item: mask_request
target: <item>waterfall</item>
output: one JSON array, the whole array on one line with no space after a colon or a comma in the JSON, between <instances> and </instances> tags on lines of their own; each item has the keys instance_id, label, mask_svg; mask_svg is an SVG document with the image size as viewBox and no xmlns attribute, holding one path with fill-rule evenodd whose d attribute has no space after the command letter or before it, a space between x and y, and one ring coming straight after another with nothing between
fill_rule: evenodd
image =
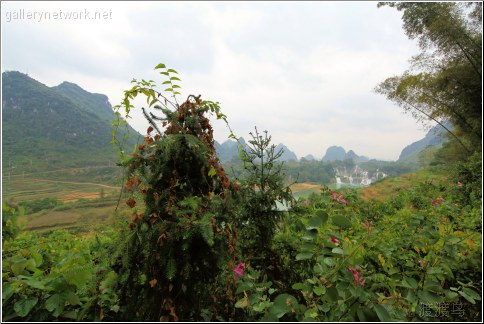
<instances>
[{"instance_id":1,"label":"waterfall","mask_svg":"<svg viewBox=\"0 0 484 324\"><path fill-rule=\"evenodd\" d=\"M342 184L341 178L337 176L336 177L336 183L338 184Z\"/></svg>"},{"instance_id":2,"label":"waterfall","mask_svg":"<svg viewBox=\"0 0 484 324\"><path fill-rule=\"evenodd\" d=\"M366 171L362 172L363 177L360 183L362 186L366 186L370 185L372 181L371 180L368 176L368 172Z\"/></svg>"}]
</instances>

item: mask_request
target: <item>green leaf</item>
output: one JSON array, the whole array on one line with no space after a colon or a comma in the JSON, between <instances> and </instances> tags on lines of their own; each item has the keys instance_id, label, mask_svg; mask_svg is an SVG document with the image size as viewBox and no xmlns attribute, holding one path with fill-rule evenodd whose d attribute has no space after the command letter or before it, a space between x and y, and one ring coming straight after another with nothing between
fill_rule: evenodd
<instances>
[{"instance_id":1,"label":"green leaf","mask_svg":"<svg viewBox=\"0 0 484 324\"><path fill-rule=\"evenodd\" d=\"M50 297L50 298L46 300L45 304L45 308L49 311L51 312L54 317L57 317L63 312L65 304L65 299L63 295L59 294L55 294Z\"/></svg>"},{"instance_id":2,"label":"green leaf","mask_svg":"<svg viewBox=\"0 0 484 324\"><path fill-rule=\"evenodd\" d=\"M305 232L305 234L302 238L303 240L308 241L313 241L317 236L317 230L313 229Z\"/></svg>"},{"instance_id":3,"label":"green leaf","mask_svg":"<svg viewBox=\"0 0 484 324\"><path fill-rule=\"evenodd\" d=\"M292 296L288 294L281 294L276 297L274 301L274 303L271 308L270 306L269 312L276 316L277 318L281 318L283 316L288 312L290 312L293 306L297 305L297 300Z\"/></svg>"},{"instance_id":4,"label":"green leaf","mask_svg":"<svg viewBox=\"0 0 484 324\"><path fill-rule=\"evenodd\" d=\"M13 259L14 263L12 264L11 265L11 269L15 276L21 275L27 265L28 261L27 259L23 258L15 258Z\"/></svg>"},{"instance_id":5,"label":"green leaf","mask_svg":"<svg viewBox=\"0 0 484 324\"><path fill-rule=\"evenodd\" d=\"M456 298L458 295L459 297L459 294L455 292L451 291L446 291L445 294L446 298L450 300L452 300Z\"/></svg>"},{"instance_id":6,"label":"green leaf","mask_svg":"<svg viewBox=\"0 0 484 324\"><path fill-rule=\"evenodd\" d=\"M333 216L332 221L336 226L347 228L352 226L351 222L345 217L340 215L335 215L337 216Z\"/></svg>"},{"instance_id":7,"label":"green leaf","mask_svg":"<svg viewBox=\"0 0 484 324\"><path fill-rule=\"evenodd\" d=\"M253 310L256 312L262 312L271 305L269 301L264 301L266 302L261 302L253 306Z\"/></svg>"},{"instance_id":8,"label":"green leaf","mask_svg":"<svg viewBox=\"0 0 484 324\"><path fill-rule=\"evenodd\" d=\"M418 292L418 296L422 302L422 303L427 304L438 304L442 302L443 302L442 297L441 297L435 293L428 291L423 290L425 291L420 291Z\"/></svg>"},{"instance_id":9,"label":"green leaf","mask_svg":"<svg viewBox=\"0 0 484 324\"><path fill-rule=\"evenodd\" d=\"M357 308L357 316L360 322L374 322L378 321L378 318L374 311L368 308L364 308L361 307Z\"/></svg>"},{"instance_id":10,"label":"green leaf","mask_svg":"<svg viewBox=\"0 0 484 324\"><path fill-rule=\"evenodd\" d=\"M322 286L316 286L318 287L314 287L313 290L316 295L320 296L326 293L326 287Z\"/></svg>"},{"instance_id":11,"label":"green leaf","mask_svg":"<svg viewBox=\"0 0 484 324\"><path fill-rule=\"evenodd\" d=\"M416 290L418 286L418 285L417 281L413 278L404 278L401 282L400 286L406 287L407 288Z\"/></svg>"},{"instance_id":12,"label":"green leaf","mask_svg":"<svg viewBox=\"0 0 484 324\"><path fill-rule=\"evenodd\" d=\"M393 320L387 310L383 305L377 304L373 306L377 315L381 322L392 322Z\"/></svg>"},{"instance_id":13,"label":"green leaf","mask_svg":"<svg viewBox=\"0 0 484 324\"><path fill-rule=\"evenodd\" d=\"M462 291L458 291L459 294L472 304L475 304L476 303L474 299L469 295L466 293Z\"/></svg>"},{"instance_id":14,"label":"green leaf","mask_svg":"<svg viewBox=\"0 0 484 324\"><path fill-rule=\"evenodd\" d=\"M328 303L326 303L320 306L318 306L319 309L325 313L327 313L331 308L330 304Z\"/></svg>"},{"instance_id":15,"label":"green leaf","mask_svg":"<svg viewBox=\"0 0 484 324\"><path fill-rule=\"evenodd\" d=\"M63 277L58 277L54 279L47 283L47 287L51 290L56 291L64 291L71 288L74 289L75 289L75 287L67 283L65 278Z\"/></svg>"},{"instance_id":16,"label":"green leaf","mask_svg":"<svg viewBox=\"0 0 484 324\"><path fill-rule=\"evenodd\" d=\"M330 257L327 257L323 259L323 262L327 265L331 267L332 267L336 264L336 260L335 259Z\"/></svg>"},{"instance_id":17,"label":"green leaf","mask_svg":"<svg viewBox=\"0 0 484 324\"><path fill-rule=\"evenodd\" d=\"M178 77L174 76L175 77L170 77L170 80L173 81L181 81Z\"/></svg>"},{"instance_id":18,"label":"green leaf","mask_svg":"<svg viewBox=\"0 0 484 324\"><path fill-rule=\"evenodd\" d=\"M143 232L147 232L149 229L149 225L145 222L143 222L140 227L140 231Z\"/></svg>"},{"instance_id":19,"label":"green leaf","mask_svg":"<svg viewBox=\"0 0 484 324\"><path fill-rule=\"evenodd\" d=\"M173 89L171 88L167 88L163 91L168 92L173 92Z\"/></svg>"},{"instance_id":20,"label":"green leaf","mask_svg":"<svg viewBox=\"0 0 484 324\"><path fill-rule=\"evenodd\" d=\"M302 290L306 288L305 284L301 283L296 283L292 285L292 289L297 290Z\"/></svg>"},{"instance_id":21,"label":"green leaf","mask_svg":"<svg viewBox=\"0 0 484 324\"><path fill-rule=\"evenodd\" d=\"M337 248L333 248L332 251L332 253L337 254L344 254L344 253L343 249L342 249L338 247Z\"/></svg>"},{"instance_id":22,"label":"green leaf","mask_svg":"<svg viewBox=\"0 0 484 324\"><path fill-rule=\"evenodd\" d=\"M264 322L278 322L279 320L279 318L275 315L269 312L266 312L262 318L261 321Z\"/></svg>"},{"instance_id":23,"label":"green leaf","mask_svg":"<svg viewBox=\"0 0 484 324\"><path fill-rule=\"evenodd\" d=\"M175 260L171 258L172 259L169 259L166 265L165 273L167 278L167 279L171 281L175 276L177 268L177 265Z\"/></svg>"},{"instance_id":24,"label":"green leaf","mask_svg":"<svg viewBox=\"0 0 484 324\"><path fill-rule=\"evenodd\" d=\"M462 289L462 293L463 292L475 300L481 300L481 298L479 294L473 290L469 288L465 287Z\"/></svg>"},{"instance_id":25,"label":"green leaf","mask_svg":"<svg viewBox=\"0 0 484 324\"><path fill-rule=\"evenodd\" d=\"M19 301L17 301L14 305L14 310L17 315L21 317L26 317L29 313L37 303L38 302L38 298L30 298L28 299L23 299Z\"/></svg>"},{"instance_id":26,"label":"green leaf","mask_svg":"<svg viewBox=\"0 0 484 324\"><path fill-rule=\"evenodd\" d=\"M34 288L44 290L46 289L45 285L39 281L38 281L34 279L30 279L25 281L26 284Z\"/></svg>"},{"instance_id":27,"label":"green leaf","mask_svg":"<svg viewBox=\"0 0 484 324\"><path fill-rule=\"evenodd\" d=\"M318 315L318 309L316 308L310 308L305 311L304 316L309 319L314 320Z\"/></svg>"},{"instance_id":28,"label":"green leaf","mask_svg":"<svg viewBox=\"0 0 484 324\"><path fill-rule=\"evenodd\" d=\"M81 303L79 298L74 292L70 291L67 294L66 298L66 302L73 306L76 305L80 305Z\"/></svg>"},{"instance_id":29,"label":"green leaf","mask_svg":"<svg viewBox=\"0 0 484 324\"><path fill-rule=\"evenodd\" d=\"M304 253L300 253L296 255L296 260L307 260L312 258L313 254L312 252L302 252Z\"/></svg>"},{"instance_id":30,"label":"green leaf","mask_svg":"<svg viewBox=\"0 0 484 324\"><path fill-rule=\"evenodd\" d=\"M312 217L308 222L306 228L309 230L316 229L320 227L325 225L328 219L328 214L323 210L318 210L317 213L317 215Z\"/></svg>"},{"instance_id":31,"label":"green leaf","mask_svg":"<svg viewBox=\"0 0 484 324\"><path fill-rule=\"evenodd\" d=\"M435 268L429 268L427 272L429 274L442 274L444 273L442 269L437 267L433 267Z\"/></svg>"},{"instance_id":32,"label":"green leaf","mask_svg":"<svg viewBox=\"0 0 484 324\"><path fill-rule=\"evenodd\" d=\"M169 69L166 71L170 73L174 73L178 74L179 73L175 70L173 69Z\"/></svg>"},{"instance_id":33,"label":"green leaf","mask_svg":"<svg viewBox=\"0 0 484 324\"><path fill-rule=\"evenodd\" d=\"M212 166L209 171L208 174L208 176L213 177L217 174L216 169Z\"/></svg>"},{"instance_id":34,"label":"green leaf","mask_svg":"<svg viewBox=\"0 0 484 324\"><path fill-rule=\"evenodd\" d=\"M213 215L209 213L208 213L204 215L202 219L199 223L199 229L202 236L205 241L209 246L213 246L214 242L214 235L212 225L210 221Z\"/></svg>"},{"instance_id":35,"label":"green leaf","mask_svg":"<svg viewBox=\"0 0 484 324\"><path fill-rule=\"evenodd\" d=\"M154 69L166 68L165 64L161 63L157 65Z\"/></svg>"},{"instance_id":36,"label":"green leaf","mask_svg":"<svg viewBox=\"0 0 484 324\"><path fill-rule=\"evenodd\" d=\"M68 268L63 272L63 276L68 283L74 285L79 289L80 289L91 279L93 275L92 270L93 269L86 265L75 266L71 265L72 266Z\"/></svg>"},{"instance_id":37,"label":"green leaf","mask_svg":"<svg viewBox=\"0 0 484 324\"><path fill-rule=\"evenodd\" d=\"M78 312L73 310L74 311L69 311L63 312L61 317L64 318L70 319L75 321L78 320L79 314Z\"/></svg>"},{"instance_id":38,"label":"green leaf","mask_svg":"<svg viewBox=\"0 0 484 324\"><path fill-rule=\"evenodd\" d=\"M178 88L182 88L178 85L174 84L172 86L173 89Z\"/></svg>"},{"instance_id":39,"label":"green leaf","mask_svg":"<svg viewBox=\"0 0 484 324\"><path fill-rule=\"evenodd\" d=\"M35 263L35 267L39 267L42 263L43 262L43 258L41 254L36 251L34 251L31 249L30 253Z\"/></svg>"},{"instance_id":40,"label":"green leaf","mask_svg":"<svg viewBox=\"0 0 484 324\"><path fill-rule=\"evenodd\" d=\"M345 240L343 238L343 236L342 238L339 234L328 231L325 231L325 232L328 236L332 236L336 238L341 241Z\"/></svg>"},{"instance_id":41,"label":"green leaf","mask_svg":"<svg viewBox=\"0 0 484 324\"><path fill-rule=\"evenodd\" d=\"M414 290L409 290L406 297L404 298L407 300L411 302L415 302L417 299L416 295L415 294Z\"/></svg>"},{"instance_id":42,"label":"green leaf","mask_svg":"<svg viewBox=\"0 0 484 324\"><path fill-rule=\"evenodd\" d=\"M19 288L20 282L15 282L11 283L3 282L2 285L2 300L4 304L11 296L12 296L17 292Z\"/></svg>"},{"instance_id":43,"label":"green leaf","mask_svg":"<svg viewBox=\"0 0 484 324\"><path fill-rule=\"evenodd\" d=\"M247 307L248 302L246 298L245 297L243 298L238 300L235 305L236 308L243 308Z\"/></svg>"},{"instance_id":44,"label":"green leaf","mask_svg":"<svg viewBox=\"0 0 484 324\"><path fill-rule=\"evenodd\" d=\"M338 289L334 286L332 287L327 289L326 297L327 295L331 301L336 302L338 301L339 297Z\"/></svg>"}]
</instances>

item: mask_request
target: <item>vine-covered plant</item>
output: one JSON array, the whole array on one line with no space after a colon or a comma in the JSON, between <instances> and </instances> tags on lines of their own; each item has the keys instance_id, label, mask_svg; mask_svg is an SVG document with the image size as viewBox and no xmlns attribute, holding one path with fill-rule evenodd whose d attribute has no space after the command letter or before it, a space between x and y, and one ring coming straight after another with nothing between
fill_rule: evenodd
<instances>
[{"instance_id":1,"label":"vine-covered plant","mask_svg":"<svg viewBox=\"0 0 484 324\"><path fill-rule=\"evenodd\" d=\"M207 113L214 113L219 120L227 118L220 112L219 104L190 95L180 106L177 100L179 86L173 83L180 80L175 70L166 68L163 63L154 67L169 79L162 83L169 86L164 90L171 98L156 90L154 81L133 80L134 86L126 92L121 105L115 107L119 118L115 125L123 125L120 112L123 108L127 119L132 108L131 100L140 95L145 96L148 107L158 111L160 115L142 108L143 113L150 125L143 143L139 145L129 158L124 157L122 164L126 169L127 179L124 185L131 196L124 202L133 210L128 230L123 236L117 252L115 266L118 270L120 303L124 320L156 321L163 320L198 320L202 308L209 308L213 302L210 287L217 275L225 266L229 251L235 251L228 245L230 233L226 227L230 212L229 204L233 187L221 166L214 147L213 132Z\"/></svg>"}]
</instances>

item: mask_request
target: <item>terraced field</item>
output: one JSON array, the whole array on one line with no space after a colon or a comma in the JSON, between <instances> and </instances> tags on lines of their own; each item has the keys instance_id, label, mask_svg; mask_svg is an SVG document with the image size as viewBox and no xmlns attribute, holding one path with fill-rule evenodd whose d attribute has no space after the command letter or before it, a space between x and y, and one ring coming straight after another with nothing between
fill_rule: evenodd
<instances>
[{"instance_id":1,"label":"terraced field","mask_svg":"<svg viewBox=\"0 0 484 324\"><path fill-rule=\"evenodd\" d=\"M62 201L74 201L81 198L99 198L101 193L106 194L111 194L119 191L120 187L113 186L100 183L80 182L72 181L71 179L65 180L54 180L35 178L27 176L23 177L2 178L2 189L3 187L2 199L8 201L17 202L29 200L40 199L48 197L55 197Z\"/></svg>"},{"instance_id":2,"label":"terraced field","mask_svg":"<svg viewBox=\"0 0 484 324\"><path fill-rule=\"evenodd\" d=\"M126 218L129 212L124 204L120 203L117 212L116 209L120 195L121 186L116 186L111 183L100 183L85 181L91 179L87 174L78 174L86 171L82 169L62 170L54 174L36 174L20 176L2 177L2 201L17 204L24 201L33 201L48 198L55 198L62 202L61 206L22 216L19 222L25 230L51 230L55 228L70 229L77 229L83 231L88 231L94 227L110 224ZM95 181L102 178L92 177Z\"/></svg>"},{"instance_id":3,"label":"terraced field","mask_svg":"<svg viewBox=\"0 0 484 324\"><path fill-rule=\"evenodd\" d=\"M69 169L39 174L28 174L2 178L2 185L3 189L2 200L16 204L23 201L30 201L48 198L56 198L64 204L55 208L25 215L20 219L26 230L50 230L54 228L75 229L86 231L93 227L105 225L121 220L129 218L129 210L121 200L117 209L121 186L114 185L105 169L100 177L95 175L90 167L80 169ZM312 183L297 183L290 186L295 198L306 197L315 192L319 192L322 184ZM99 173L99 169L94 172Z\"/></svg>"}]
</instances>

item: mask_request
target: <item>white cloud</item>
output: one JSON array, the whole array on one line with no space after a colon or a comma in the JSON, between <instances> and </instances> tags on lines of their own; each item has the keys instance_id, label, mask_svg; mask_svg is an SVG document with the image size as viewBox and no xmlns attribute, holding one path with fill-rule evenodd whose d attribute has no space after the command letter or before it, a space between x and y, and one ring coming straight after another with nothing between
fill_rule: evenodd
<instances>
[{"instance_id":1,"label":"white cloud","mask_svg":"<svg viewBox=\"0 0 484 324\"><path fill-rule=\"evenodd\" d=\"M172 2L66 3L2 3L2 13L27 7L31 10L84 10L112 12L112 18L107 21L50 21L42 23L23 21L2 22L2 69L28 70L32 76L49 85L55 85L65 80L77 83L89 91L107 94L113 105L119 103L132 78L162 80L152 69L158 63L163 62L180 72L183 97L191 93L202 94L202 98L219 101L237 135L247 137L254 126L268 130L276 143L283 142L300 157L309 154L321 157L329 145L340 145L361 155L394 160L406 144L423 137L424 131L409 117L401 114L399 109L371 90L387 77L403 72L407 61L416 51L415 44L407 39L401 28L400 13L390 8L376 9L376 3L338 2L282 2L278 3L220 2ZM223 141L228 133L223 123L215 122L216 140ZM133 126L143 133L147 127L139 112L132 121Z\"/></svg>"}]
</instances>

